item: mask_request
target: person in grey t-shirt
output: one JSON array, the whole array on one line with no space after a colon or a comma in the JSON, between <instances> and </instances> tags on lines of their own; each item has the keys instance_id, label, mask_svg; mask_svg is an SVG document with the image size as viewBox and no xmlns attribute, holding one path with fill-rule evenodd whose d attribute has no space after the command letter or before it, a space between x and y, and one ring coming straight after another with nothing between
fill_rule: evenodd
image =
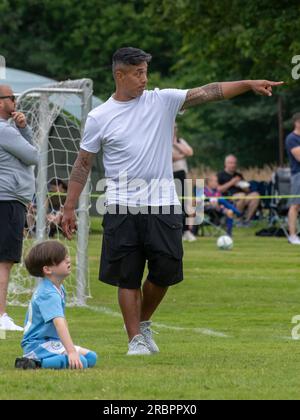
<instances>
[{"instance_id":1,"label":"person in grey t-shirt","mask_svg":"<svg viewBox=\"0 0 300 420\"><path fill-rule=\"evenodd\" d=\"M25 222L25 217L26 207L33 198L35 183L33 165L37 165L38 161L38 151L32 144L32 134L31 130L27 125L25 114L16 111L16 106L15 99L11 87L4 85L0 85L0 329L10 331L22 331L6 313L6 302L9 279L11 270L14 264L20 262L22 253L23 233Z\"/></svg>"}]
</instances>

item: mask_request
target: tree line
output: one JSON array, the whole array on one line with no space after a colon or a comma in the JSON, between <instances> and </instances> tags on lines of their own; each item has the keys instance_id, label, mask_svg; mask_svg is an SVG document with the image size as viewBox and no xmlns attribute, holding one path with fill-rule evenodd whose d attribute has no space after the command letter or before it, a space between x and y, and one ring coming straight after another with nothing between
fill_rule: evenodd
<instances>
[{"instance_id":1,"label":"tree line","mask_svg":"<svg viewBox=\"0 0 300 420\"><path fill-rule=\"evenodd\" d=\"M260 78L286 81L285 86L277 90L272 98L259 98L250 93L234 100L202 106L188 111L178 120L181 133L194 147L193 167L203 164L218 169L227 153L236 153L243 167L277 163L280 159L280 141L292 128L291 117L294 112L300 111L300 79L292 78L292 58L300 55L300 38L297 34L297 23L300 13L299 0L252 0L248 2L241 0L121 0L85 0L0 0L0 54L6 57L7 66L36 73L59 80L87 77L94 79L95 94L105 101L115 89L111 73L111 56L116 49L128 45L142 48L153 55L150 71L149 87L167 87L190 88L203 85L210 82ZM279 132L279 120L283 122L283 131Z\"/></svg>"}]
</instances>

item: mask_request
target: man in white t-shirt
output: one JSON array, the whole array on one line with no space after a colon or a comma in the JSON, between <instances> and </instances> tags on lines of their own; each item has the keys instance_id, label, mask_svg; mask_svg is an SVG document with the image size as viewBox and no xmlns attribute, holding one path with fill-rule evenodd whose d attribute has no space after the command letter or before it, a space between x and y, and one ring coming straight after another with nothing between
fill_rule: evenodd
<instances>
[{"instance_id":1,"label":"man in white t-shirt","mask_svg":"<svg viewBox=\"0 0 300 420\"><path fill-rule=\"evenodd\" d=\"M69 183L68 196L64 207L63 228L66 238L71 239L76 227L75 209L80 195L85 185L92 166L94 156L102 151L107 184L106 191L106 202L107 210L103 222L104 230L99 280L119 288L119 301L129 339L128 355L150 355L159 351L151 332L151 318L166 294L169 286L179 283L183 280L182 265L182 217L180 204L176 194L172 168L172 153L173 131L176 116L180 110L208 102L232 98L251 90L262 95L271 96L272 86L283 84L264 80L215 83L189 90L167 89L150 91L146 90L148 65L152 56L139 49L129 47L120 49L113 55L113 74L116 85L116 91L105 103L90 112L87 120L79 154L73 168ZM149 274L142 288L141 282L147 261Z\"/></svg>"}]
</instances>

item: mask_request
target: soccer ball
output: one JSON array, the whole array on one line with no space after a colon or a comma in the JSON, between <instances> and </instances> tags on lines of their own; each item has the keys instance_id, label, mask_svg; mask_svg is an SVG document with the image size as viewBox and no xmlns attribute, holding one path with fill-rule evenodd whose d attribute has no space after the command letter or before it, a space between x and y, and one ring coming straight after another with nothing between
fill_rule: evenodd
<instances>
[{"instance_id":1,"label":"soccer ball","mask_svg":"<svg viewBox=\"0 0 300 420\"><path fill-rule=\"evenodd\" d=\"M233 241L231 237L227 236L222 236L218 238L217 245L219 249L224 250L231 250L233 247Z\"/></svg>"}]
</instances>

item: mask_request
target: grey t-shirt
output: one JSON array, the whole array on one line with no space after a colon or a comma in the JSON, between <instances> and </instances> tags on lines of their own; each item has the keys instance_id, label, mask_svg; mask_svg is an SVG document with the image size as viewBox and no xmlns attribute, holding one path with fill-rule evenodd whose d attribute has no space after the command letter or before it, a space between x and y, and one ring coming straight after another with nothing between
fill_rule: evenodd
<instances>
[{"instance_id":1,"label":"grey t-shirt","mask_svg":"<svg viewBox=\"0 0 300 420\"><path fill-rule=\"evenodd\" d=\"M35 190L35 181L33 165L38 165L38 149L32 145L32 131L28 126L23 129L17 128L13 121L8 121L0 118L0 201L18 201L26 205L32 200Z\"/></svg>"}]
</instances>

